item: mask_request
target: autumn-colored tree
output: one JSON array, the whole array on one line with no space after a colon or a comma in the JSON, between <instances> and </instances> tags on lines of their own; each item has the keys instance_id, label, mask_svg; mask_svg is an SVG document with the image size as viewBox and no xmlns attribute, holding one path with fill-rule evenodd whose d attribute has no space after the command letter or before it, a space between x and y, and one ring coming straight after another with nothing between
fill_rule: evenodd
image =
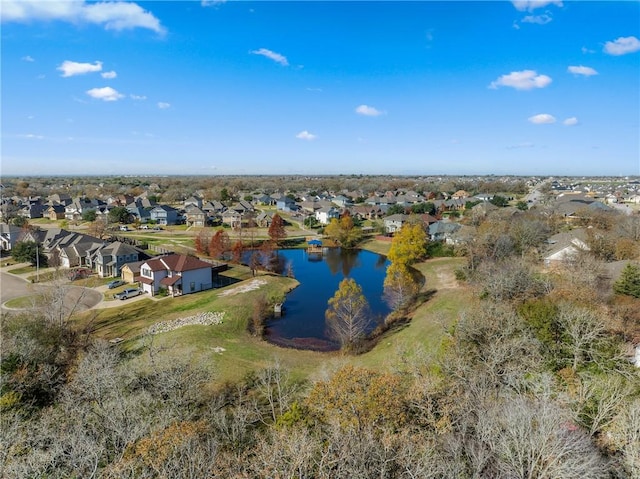
<instances>
[{"instance_id":1,"label":"autumn-colored tree","mask_svg":"<svg viewBox=\"0 0 640 479\"><path fill-rule=\"evenodd\" d=\"M102 239L104 238L107 232L107 226L105 222L101 219L93 220L89 225L88 230L89 234L95 237Z\"/></svg>"},{"instance_id":2,"label":"autumn-colored tree","mask_svg":"<svg viewBox=\"0 0 640 479\"><path fill-rule=\"evenodd\" d=\"M208 231L203 229L197 235L194 240L194 244L197 254L209 254L209 244L211 239L211 235Z\"/></svg>"},{"instance_id":3,"label":"autumn-colored tree","mask_svg":"<svg viewBox=\"0 0 640 479\"><path fill-rule=\"evenodd\" d=\"M352 278L345 278L340 283L338 289L333 297L329 299L328 308L325 313L328 327L331 334L341 345L344 350L351 350L361 340L365 337L369 325L371 320L369 313L369 306L360 286Z\"/></svg>"},{"instance_id":4,"label":"autumn-colored tree","mask_svg":"<svg viewBox=\"0 0 640 479\"><path fill-rule=\"evenodd\" d=\"M249 259L249 266L252 272L252 275L255 276L256 272L259 268L261 264L260 261L260 254L255 249L251 254L250 258Z\"/></svg>"},{"instance_id":5,"label":"autumn-colored tree","mask_svg":"<svg viewBox=\"0 0 640 479\"><path fill-rule=\"evenodd\" d=\"M392 263L388 268L384 283L384 299L393 310L400 309L410 303L416 296L420 289L420 284L414 278L407 266L401 263Z\"/></svg>"},{"instance_id":6,"label":"autumn-colored tree","mask_svg":"<svg viewBox=\"0 0 640 479\"><path fill-rule=\"evenodd\" d=\"M237 240L233 245L231 251L232 257L232 261L236 263L240 263L244 249L244 246L242 241L241 240Z\"/></svg>"},{"instance_id":7,"label":"autumn-colored tree","mask_svg":"<svg viewBox=\"0 0 640 479\"><path fill-rule=\"evenodd\" d=\"M345 214L339 219L334 218L325 228L324 234L335 241L339 246L346 248L352 248L362 239L362 230L354 224L353 219L346 211Z\"/></svg>"},{"instance_id":8,"label":"autumn-colored tree","mask_svg":"<svg viewBox=\"0 0 640 479\"><path fill-rule=\"evenodd\" d=\"M228 251L229 247L229 238L227 233L223 230L217 230L215 234L211 238L209 245L209 255L216 259L220 258Z\"/></svg>"},{"instance_id":9,"label":"autumn-colored tree","mask_svg":"<svg viewBox=\"0 0 640 479\"><path fill-rule=\"evenodd\" d=\"M337 422L340 427L346 429L355 428L359 430L370 427L398 426L404 423L407 419L406 389L400 377L394 374L377 372L348 365L337 371L329 380L316 383L308 398L307 404L311 411L325 422Z\"/></svg>"},{"instance_id":10,"label":"autumn-colored tree","mask_svg":"<svg viewBox=\"0 0 640 479\"><path fill-rule=\"evenodd\" d=\"M280 215L274 214L271 224L269 227L268 232L269 238L278 246L280 246L281 241L285 239L287 235L284 225L284 221Z\"/></svg>"},{"instance_id":11,"label":"autumn-colored tree","mask_svg":"<svg viewBox=\"0 0 640 479\"><path fill-rule=\"evenodd\" d=\"M407 223L394 235L389 252L387 256L390 261L398 264L409 265L425 257L427 253L427 246L428 240L427 235L422 225L418 224L413 224Z\"/></svg>"},{"instance_id":12,"label":"autumn-colored tree","mask_svg":"<svg viewBox=\"0 0 640 479\"><path fill-rule=\"evenodd\" d=\"M632 239L628 238L620 238L616 241L615 248L615 258L618 260L632 260L640 257L640 244Z\"/></svg>"}]
</instances>

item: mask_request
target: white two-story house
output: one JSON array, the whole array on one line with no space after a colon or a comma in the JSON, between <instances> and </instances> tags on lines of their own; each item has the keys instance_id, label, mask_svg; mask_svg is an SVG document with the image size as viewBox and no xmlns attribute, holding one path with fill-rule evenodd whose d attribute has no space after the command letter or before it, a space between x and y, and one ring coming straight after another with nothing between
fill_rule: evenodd
<instances>
[{"instance_id":1,"label":"white two-story house","mask_svg":"<svg viewBox=\"0 0 640 479\"><path fill-rule=\"evenodd\" d=\"M140 266L140 280L143 290L151 295L157 294L161 288L166 289L173 296L198 292L212 288L214 273L212 265L192 256L176 254L168 255L148 260Z\"/></svg>"}]
</instances>

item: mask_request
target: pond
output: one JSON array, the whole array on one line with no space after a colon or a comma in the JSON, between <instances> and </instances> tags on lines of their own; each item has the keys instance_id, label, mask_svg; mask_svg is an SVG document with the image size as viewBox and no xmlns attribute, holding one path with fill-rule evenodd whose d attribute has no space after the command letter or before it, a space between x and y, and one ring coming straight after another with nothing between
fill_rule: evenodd
<instances>
[{"instance_id":1,"label":"pond","mask_svg":"<svg viewBox=\"0 0 640 479\"><path fill-rule=\"evenodd\" d=\"M385 256L362 250L343 250L339 248L324 248L324 254L311 254L301 249L280 250L279 254L292 271L293 275L300 285L288 294L284 306L284 315L267 323L266 336L269 341L283 346L326 351L339 349L339 345L328 335L325 320L325 314L329 299L333 297L339 286L340 281L347 277L354 279L361 287L371 309L372 319L369 332L384 320L390 309L382 298L384 277L389 263Z\"/></svg>"}]
</instances>

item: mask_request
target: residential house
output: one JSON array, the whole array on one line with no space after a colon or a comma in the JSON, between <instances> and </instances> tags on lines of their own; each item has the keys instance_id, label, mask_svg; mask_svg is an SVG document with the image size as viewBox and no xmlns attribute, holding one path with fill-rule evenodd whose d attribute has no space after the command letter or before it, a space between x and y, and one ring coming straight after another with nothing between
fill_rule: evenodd
<instances>
[{"instance_id":1,"label":"residential house","mask_svg":"<svg viewBox=\"0 0 640 479\"><path fill-rule=\"evenodd\" d=\"M202 208L203 204L203 203L202 199L194 196L191 197L187 198L183 203L183 207L186 211L187 210L189 206L194 206L197 208Z\"/></svg>"},{"instance_id":2,"label":"residential house","mask_svg":"<svg viewBox=\"0 0 640 479\"><path fill-rule=\"evenodd\" d=\"M190 226L202 227L206 226L208 217L206 212L200 208L191 204L186 208L185 214L186 224Z\"/></svg>"},{"instance_id":3,"label":"residential house","mask_svg":"<svg viewBox=\"0 0 640 479\"><path fill-rule=\"evenodd\" d=\"M4 223L0 223L0 250L5 251L10 251L16 243L22 239L22 228L14 225Z\"/></svg>"},{"instance_id":4,"label":"residential house","mask_svg":"<svg viewBox=\"0 0 640 479\"><path fill-rule=\"evenodd\" d=\"M350 208L350 211L353 217L358 218L364 220L372 220L381 218L385 213L387 211L380 206L366 205L358 205Z\"/></svg>"},{"instance_id":5,"label":"residential house","mask_svg":"<svg viewBox=\"0 0 640 479\"><path fill-rule=\"evenodd\" d=\"M65 218L65 206L61 204L55 204L50 206L49 206L44 214L45 217L51 220L60 220Z\"/></svg>"},{"instance_id":6,"label":"residential house","mask_svg":"<svg viewBox=\"0 0 640 479\"><path fill-rule=\"evenodd\" d=\"M48 207L42 204L26 204L18 210L18 215L28 219L43 218L44 214Z\"/></svg>"},{"instance_id":7,"label":"residential house","mask_svg":"<svg viewBox=\"0 0 640 479\"><path fill-rule=\"evenodd\" d=\"M214 274L218 274L211 264L192 256L176 254L168 255L148 260L140 266L140 280L143 290L151 295L157 294L161 288L167 289L172 296L193 293L213 288Z\"/></svg>"},{"instance_id":8,"label":"residential house","mask_svg":"<svg viewBox=\"0 0 640 479\"><path fill-rule=\"evenodd\" d=\"M320 209L315 212L315 217L317 221L321 224L326 225L330 223L332 219L340 219L340 211L336 207L330 206L328 207L324 207Z\"/></svg>"},{"instance_id":9,"label":"residential house","mask_svg":"<svg viewBox=\"0 0 640 479\"><path fill-rule=\"evenodd\" d=\"M271 205L275 204L275 200L269 195L265 194L260 194L262 195L258 195L254 196L253 203L257 205Z\"/></svg>"},{"instance_id":10,"label":"residential house","mask_svg":"<svg viewBox=\"0 0 640 479\"><path fill-rule=\"evenodd\" d=\"M237 228L241 227L243 216L242 214L233 209L229 209L222 213L222 220L223 224L228 224L232 228Z\"/></svg>"},{"instance_id":11,"label":"residential house","mask_svg":"<svg viewBox=\"0 0 640 479\"><path fill-rule=\"evenodd\" d=\"M461 227L461 225L457 223L443 220L444 221L438 221L429 225L428 229L429 239L432 241L443 241L449 244L454 244L453 236Z\"/></svg>"},{"instance_id":12,"label":"residential house","mask_svg":"<svg viewBox=\"0 0 640 479\"><path fill-rule=\"evenodd\" d=\"M160 225L172 225L177 224L179 218L179 214L178 210L170 206L166 205L158 205L150 210L150 220L155 222Z\"/></svg>"},{"instance_id":13,"label":"residential house","mask_svg":"<svg viewBox=\"0 0 640 479\"><path fill-rule=\"evenodd\" d=\"M266 228L270 227L271 224L273 219L273 215L271 213L267 212L261 212L261 213L257 215L255 220L257 225L257 226L261 227Z\"/></svg>"},{"instance_id":14,"label":"residential house","mask_svg":"<svg viewBox=\"0 0 640 479\"><path fill-rule=\"evenodd\" d=\"M137 261L125 263L121 268L121 279L128 283L134 283L140 281L140 269L141 265L145 263L148 259L146 260Z\"/></svg>"},{"instance_id":15,"label":"residential house","mask_svg":"<svg viewBox=\"0 0 640 479\"><path fill-rule=\"evenodd\" d=\"M151 218L151 214L149 209L137 206L134 204L127 205L126 209L130 213L131 217L134 222L143 223L147 223Z\"/></svg>"},{"instance_id":16,"label":"residential house","mask_svg":"<svg viewBox=\"0 0 640 479\"><path fill-rule=\"evenodd\" d=\"M134 197L130 195L121 194L119 195L112 196L106 199L108 205L116 207L125 207L130 204L134 201Z\"/></svg>"},{"instance_id":17,"label":"residential house","mask_svg":"<svg viewBox=\"0 0 640 479\"><path fill-rule=\"evenodd\" d=\"M403 214L394 214L384 218L384 229L388 234L392 234L400 230L409 218L409 215Z\"/></svg>"},{"instance_id":18,"label":"residential house","mask_svg":"<svg viewBox=\"0 0 640 479\"><path fill-rule=\"evenodd\" d=\"M118 241L102 245L86 253L86 264L92 269L101 277L119 277L121 274L121 270L124 264L137 261L139 260L140 251L133 246Z\"/></svg>"},{"instance_id":19,"label":"residential house","mask_svg":"<svg viewBox=\"0 0 640 479\"><path fill-rule=\"evenodd\" d=\"M289 212L295 211L298 209L295 200L287 196L283 196L277 200L276 205L276 209L280 211Z\"/></svg>"},{"instance_id":20,"label":"residential house","mask_svg":"<svg viewBox=\"0 0 640 479\"><path fill-rule=\"evenodd\" d=\"M459 190L452 194L451 198L454 199L461 199L469 197L470 195L467 191L463 190Z\"/></svg>"},{"instance_id":21,"label":"residential house","mask_svg":"<svg viewBox=\"0 0 640 479\"><path fill-rule=\"evenodd\" d=\"M71 197L67 194L53 194L48 196L48 200L50 204L58 204L60 205L65 206L71 203L72 201Z\"/></svg>"},{"instance_id":22,"label":"residential house","mask_svg":"<svg viewBox=\"0 0 640 479\"><path fill-rule=\"evenodd\" d=\"M77 221L81 219L83 214L89 211L94 211L100 205L104 203L96 199L80 198L74 198L70 204L65 207L65 219L72 221Z\"/></svg>"},{"instance_id":23,"label":"residential house","mask_svg":"<svg viewBox=\"0 0 640 479\"><path fill-rule=\"evenodd\" d=\"M550 268L557 267L563 263L574 258L582 252L589 251L589 247L586 242L587 236L585 229L579 228L569 232L559 233L550 237L546 242L549 246L543 257L544 265Z\"/></svg>"},{"instance_id":24,"label":"residential house","mask_svg":"<svg viewBox=\"0 0 640 479\"><path fill-rule=\"evenodd\" d=\"M353 205L353 201L349 198L343 195L337 195L331 199L331 202L341 208L345 208Z\"/></svg>"}]
</instances>

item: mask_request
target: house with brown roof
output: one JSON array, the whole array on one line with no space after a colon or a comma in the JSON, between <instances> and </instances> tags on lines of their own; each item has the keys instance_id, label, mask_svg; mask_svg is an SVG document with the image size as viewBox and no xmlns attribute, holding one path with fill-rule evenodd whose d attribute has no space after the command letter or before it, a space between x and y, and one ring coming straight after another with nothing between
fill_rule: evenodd
<instances>
[{"instance_id":1,"label":"house with brown roof","mask_svg":"<svg viewBox=\"0 0 640 479\"><path fill-rule=\"evenodd\" d=\"M217 275L218 268L193 256L177 254L172 254L145 261L140 267L140 280L143 290L151 295L157 294L161 289L165 289L173 296L193 293L213 288L214 275Z\"/></svg>"}]
</instances>

